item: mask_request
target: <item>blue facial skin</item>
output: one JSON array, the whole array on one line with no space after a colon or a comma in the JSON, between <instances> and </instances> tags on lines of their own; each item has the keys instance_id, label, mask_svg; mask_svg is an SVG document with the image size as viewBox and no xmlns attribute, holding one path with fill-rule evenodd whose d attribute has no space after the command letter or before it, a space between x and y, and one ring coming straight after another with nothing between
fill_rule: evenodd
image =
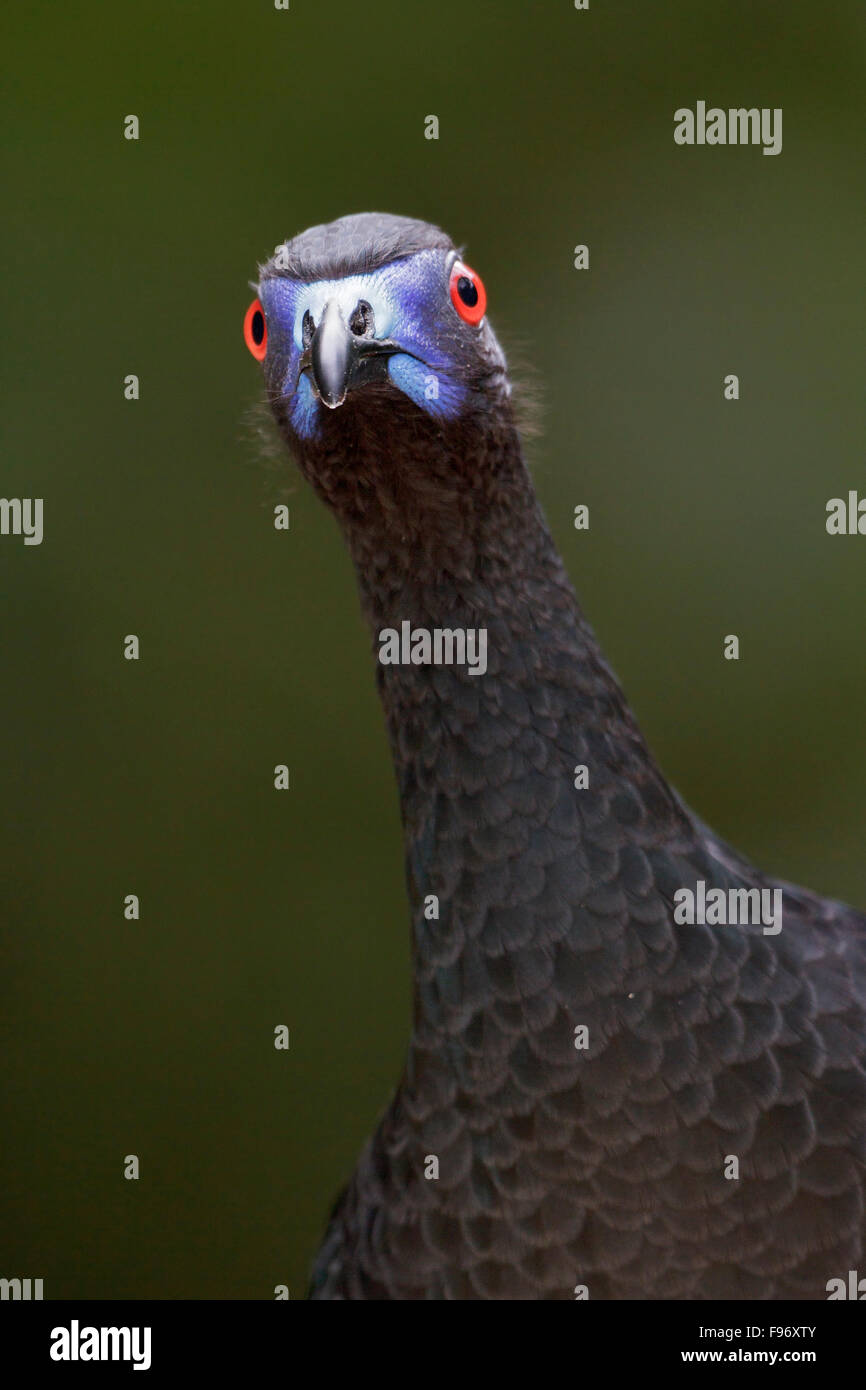
<instances>
[{"instance_id":1,"label":"blue facial skin","mask_svg":"<svg viewBox=\"0 0 866 1390\"><path fill-rule=\"evenodd\" d=\"M258 294L266 316L268 348L265 367L271 392L283 395L289 402L289 424L300 439L314 439L325 407L316 399L308 370L299 375L299 360L303 350L302 323L307 310L318 325L327 301L336 298L346 323L360 300L368 301L374 313L374 338L391 340L405 350L388 357L389 381L433 418L454 419L466 403L465 369L473 335L480 331L461 321L450 298L449 279L456 252L431 249L393 262L373 272L308 283L278 275L263 279Z\"/></svg>"}]
</instances>

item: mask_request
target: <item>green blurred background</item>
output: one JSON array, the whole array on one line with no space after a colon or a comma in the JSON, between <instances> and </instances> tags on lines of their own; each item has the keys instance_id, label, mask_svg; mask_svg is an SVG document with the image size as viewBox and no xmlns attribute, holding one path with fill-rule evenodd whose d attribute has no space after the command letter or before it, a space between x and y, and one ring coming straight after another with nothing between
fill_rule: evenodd
<instances>
[{"instance_id":1,"label":"green blurred background","mask_svg":"<svg viewBox=\"0 0 866 1390\"><path fill-rule=\"evenodd\" d=\"M352 572L333 522L290 470L265 466L245 421L260 380L240 336L256 265L285 236L349 211L383 209L432 219L459 239L487 284L491 321L543 395L543 435L530 446L539 490L582 601L668 775L703 818L766 868L866 908L865 539L826 536L825 502L865 483L863 463L864 8L860 0L590 3L381 3L166 4L30 4L5 14L2 495L45 498L43 546L0 537L3 951L0 1276L43 1277L46 1297L270 1298L279 1282L299 1298L327 1210L399 1074L409 1025L408 931L397 802ZM784 108L784 151L674 146L673 111L697 103ZM290 487L291 532L273 531L271 506ZM740 663L722 661L722 636L740 635ZM141 661L122 660L124 634L141 636ZM273 791L272 768L291 766L291 792ZM589 534L571 528L577 502L591 506ZM591 271L574 271L572 247L589 243ZM124 921L123 897L140 894L141 922ZM741 376L740 402L722 400L727 372ZM141 401L123 400L123 377L140 374ZM140 1155L141 1180L123 1180L125 1154ZM127 113L141 118L139 143L121 138ZM290 1052L273 1050L276 1024L291 1027ZM440 116L439 142L422 138L428 113Z\"/></svg>"}]
</instances>

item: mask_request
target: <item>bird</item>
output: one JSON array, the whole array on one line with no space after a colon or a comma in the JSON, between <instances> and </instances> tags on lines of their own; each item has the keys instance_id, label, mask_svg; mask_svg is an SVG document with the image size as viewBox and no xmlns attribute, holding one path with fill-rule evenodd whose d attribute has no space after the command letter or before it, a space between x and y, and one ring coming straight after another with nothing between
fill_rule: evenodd
<instances>
[{"instance_id":1,"label":"bird","mask_svg":"<svg viewBox=\"0 0 866 1390\"><path fill-rule=\"evenodd\" d=\"M307 1292L312 1300L821 1300L863 1260L866 1225L866 916L758 870L703 823L665 779L581 608L545 520L524 455L521 416L505 357L488 318L485 283L445 231L417 218L362 212L312 227L280 245L260 270L243 327L281 443L338 523L354 565L399 792L411 936L413 1018L403 1074L328 1221Z\"/></svg>"}]
</instances>

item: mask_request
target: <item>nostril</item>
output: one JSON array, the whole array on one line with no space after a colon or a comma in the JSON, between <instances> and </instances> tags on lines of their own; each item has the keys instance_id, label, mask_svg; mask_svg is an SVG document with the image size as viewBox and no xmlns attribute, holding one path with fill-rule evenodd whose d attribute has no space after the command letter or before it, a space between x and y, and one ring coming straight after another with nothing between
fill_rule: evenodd
<instances>
[{"instance_id":1,"label":"nostril","mask_svg":"<svg viewBox=\"0 0 866 1390\"><path fill-rule=\"evenodd\" d=\"M302 344L304 349L309 348L315 332L315 325L310 311L306 310L303 316L302 323Z\"/></svg>"},{"instance_id":2,"label":"nostril","mask_svg":"<svg viewBox=\"0 0 866 1390\"><path fill-rule=\"evenodd\" d=\"M353 310L348 323L349 328L354 336L372 336L374 329L374 317L372 307L367 301L361 300Z\"/></svg>"}]
</instances>

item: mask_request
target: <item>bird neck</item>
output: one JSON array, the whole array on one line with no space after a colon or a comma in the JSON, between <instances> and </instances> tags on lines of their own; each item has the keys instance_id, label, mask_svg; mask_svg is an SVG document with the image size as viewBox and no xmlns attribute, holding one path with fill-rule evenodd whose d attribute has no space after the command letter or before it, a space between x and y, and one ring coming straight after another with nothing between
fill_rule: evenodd
<instances>
[{"instance_id":1,"label":"bird neck","mask_svg":"<svg viewBox=\"0 0 866 1390\"><path fill-rule=\"evenodd\" d=\"M682 827L685 813L659 772L579 606L537 501L513 426L467 439L465 432L443 451L443 436L406 446L392 459L387 441L378 441L353 464L354 476L366 484L338 509L355 563L362 603L373 636L377 675L399 785L413 931L416 1038L432 1032L446 1049L461 1046L448 1023L463 1010L494 1007L489 972L565 941L571 951L598 951L598 922L580 906L605 876L613 877L624 825L650 825L655 837ZM444 640L436 662L436 631L465 634L476 664L447 664ZM482 671L480 632L486 633L486 669Z\"/></svg>"}]
</instances>

